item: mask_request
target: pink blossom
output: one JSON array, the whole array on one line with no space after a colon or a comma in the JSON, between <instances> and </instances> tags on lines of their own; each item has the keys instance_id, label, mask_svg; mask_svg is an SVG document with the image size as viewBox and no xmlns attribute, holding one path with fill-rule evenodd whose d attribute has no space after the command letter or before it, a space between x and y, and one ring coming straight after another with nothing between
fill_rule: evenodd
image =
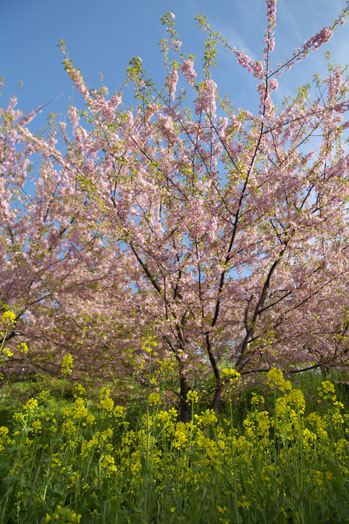
<instances>
[{"instance_id":1,"label":"pink blossom","mask_svg":"<svg viewBox=\"0 0 349 524\"><path fill-rule=\"evenodd\" d=\"M324 28L311 38L305 43L303 49L306 50L312 48L316 49L331 39L333 35L332 31L328 27L324 27Z\"/></svg>"},{"instance_id":2,"label":"pink blossom","mask_svg":"<svg viewBox=\"0 0 349 524\"><path fill-rule=\"evenodd\" d=\"M24 126L31 122L35 117L36 113L36 111L35 110L24 116L20 119L19 124Z\"/></svg>"},{"instance_id":3,"label":"pink blossom","mask_svg":"<svg viewBox=\"0 0 349 524\"><path fill-rule=\"evenodd\" d=\"M208 79L205 83L203 87L201 88L200 93L195 103L195 113L200 114L201 112L205 112L210 113L215 117L216 109L216 91L217 85L212 79Z\"/></svg>"},{"instance_id":4,"label":"pink blossom","mask_svg":"<svg viewBox=\"0 0 349 524\"><path fill-rule=\"evenodd\" d=\"M251 59L244 51L239 51L233 50L233 51L236 55L238 59L238 63L244 67L251 71L252 60Z\"/></svg>"},{"instance_id":5,"label":"pink blossom","mask_svg":"<svg viewBox=\"0 0 349 524\"><path fill-rule=\"evenodd\" d=\"M169 91L169 93L171 101L175 100L175 96L178 80L178 74L177 70L173 69L168 75L166 79L166 85Z\"/></svg>"},{"instance_id":6,"label":"pink blossom","mask_svg":"<svg viewBox=\"0 0 349 524\"><path fill-rule=\"evenodd\" d=\"M216 240L217 222L217 217L214 216L208 225L207 230L208 237L210 242L214 242Z\"/></svg>"},{"instance_id":7,"label":"pink blossom","mask_svg":"<svg viewBox=\"0 0 349 524\"><path fill-rule=\"evenodd\" d=\"M256 86L257 91L262 95L260 96L264 96L265 94L265 92L266 88L265 83L261 83Z\"/></svg>"},{"instance_id":8,"label":"pink blossom","mask_svg":"<svg viewBox=\"0 0 349 524\"><path fill-rule=\"evenodd\" d=\"M328 86L328 96L327 94L328 101L334 100L336 96L340 87L342 79L342 74L339 68L337 67L334 72L333 76L329 79Z\"/></svg>"},{"instance_id":9,"label":"pink blossom","mask_svg":"<svg viewBox=\"0 0 349 524\"><path fill-rule=\"evenodd\" d=\"M79 124L79 118L78 113L76 107L72 106L70 106L68 110L68 113L72 124L74 128L78 126Z\"/></svg>"},{"instance_id":10,"label":"pink blossom","mask_svg":"<svg viewBox=\"0 0 349 524\"><path fill-rule=\"evenodd\" d=\"M259 79L263 79L264 74L265 72L263 67L262 62L255 62L251 64L251 66L254 76Z\"/></svg>"},{"instance_id":11,"label":"pink blossom","mask_svg":"<svg viewBox=\"0 0 349 524\"><path fill-rule=\"evenodd\" d=\"M275 79L271 79L269 82L269 86L271 90L276 90L278 87L278 81Z\"/></svg>"},{"instance_id":12,"label":"pink blossom","mask_svg":"<svg viewBox=\"0 0 349 524\"><path fill-rule=\"evenodd\" d=\"M165 138L167 139L170 144L172 144L176 141L177 137L177 135L174 129L173 123L172 119L168 116L166 116L159 114L158 116L158 120L161 125L161 128Z\"/></svg>"},{"instance_id":13,"label":"pink blossom","mask_svg":"<svg viewBox=\"0 0 349 524\"><path fill-rule=\"evenodd\" d=\"M70 69L70 76L73 81L75 84L78 91L84 98L86 102L88 102L90 98L88 89L87 88L82 76L79 70L77 69Z\"/></svg>"},{"instance_id":14,"label":"pink blossom","mask_svg":"<svg viewBox=\"0 0 349 524\"><path fill-rule=\"evenodd\" d=\"M120 105L122 100L120 95L116 94L114 94L110 100L110 105L115 109Z\"/></svg>"},{"instance_id":15,"label":"pink blossom","mask_svg":"<svg viewBox=\"0 0 349 524\"><path fill-rule=\"evenodd\" d=\"M182 45L182 42L177 39L175 40L174 40L169 43L169 47L173 48L175 50L179 50Z\"/></svg>"},{"instance_id":16,"label":"pink blossom","mask_svg":"<svg viewBox=\"0 0 349 524\"><path fill-rule=\"evenodd\" d=\"M193 85L196 75L196 73L194 69L194 64L192 60L186 59L188 60L184 60L181 69L189 85Z\"/></svg>"},{"instance_id":17,"label":"pink blossom","mask_svg":"<svg viewBox=\"0 0 349 524\"><path fill-rule=\"evenodd\" d=\"M268 24L269 28L274 26L275 25L276 11L277 0L266 0L267 8L267 16Z\"/></svg>"}]
</instances>

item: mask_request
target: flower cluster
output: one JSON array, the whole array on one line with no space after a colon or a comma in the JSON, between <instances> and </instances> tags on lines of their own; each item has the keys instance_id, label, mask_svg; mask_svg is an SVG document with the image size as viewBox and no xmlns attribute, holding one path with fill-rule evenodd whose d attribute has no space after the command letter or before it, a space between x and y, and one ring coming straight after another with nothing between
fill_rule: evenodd
<instances>
[{"instance_id":1,"label":"flower cluster","mask_svg":"<svg viewBox=\"0 0 349 524\"><path fill-rule=\"evenodd\" d=\"M61 371L63 375L71 375L72 373L73 364L74 360L72 355L68 354L63 356L61 364Z\"/></svg>"},{"instance_id":2,"label":"flower cluster","mask_svg":"<svg viewBox=\"0 0 349 524\"><path fill-rule=\"evenodd\" d=\"M283 376L283 374L281 370L276 368L273 368L268 372L267 377L267 383L271 388L276 389L274 388L280 389L281 392L286 392L291 390L292 388L290 381L285 380Z\"/></svg>"},{"instance_id":3,"label":"flower cluster","mask_svg":"<svg viewBox=\"0 0 349 524\"><path fill-rule=\"evenodd\" d=\"M303 47L304 51L308 50L312 48L317 49L322 45L327 42L332 38L333 34L333 33L330 28L326 27L324 27L324 28L307 41L305 43Z\"/></svg>"},{"instance_id":4,"label":"flower cluster","mask_svg":"<svg viewBox=\"0 0 349 524\"><path fill-rule=\"evenodd\" d=\"M214 117L216 113L216 94L217 84L211 79L209 79L199 86L199 95L195 102L195 114L201 114L202 112L206 112Z\"/></svg>"},{"instance_id":5,"label":"flower cluster","mask_svg":"<svg viewBox=\"0 0 349 524\"><path fill-rule=\"evenodd\" d=\"M270 30L275 27L276 17L276 12L277 0L266 0L267 10L268 29Z\"/></svg>"},{"instance_id":6,"label":"flower cluster","mask_svg":"<svg viewBox=\"0 0 349 524\"><path fill-rule=\"evenodd\" d=\"M9 310L6 310L2 315L1 320L3 324L7 325L14 326L16 321L16 316L14 312Z\"/></svg>"},{"instance_id":7,"label":"flower cluster","mask_svg":"<svg viewBox=\"0 0 349 524\"><path fill-rule=\"evenodd\" d=\"M172 102L175 98L175 95L177 87L178 81L178 73L176 69L174 69L167 75L166 80L166 85L169 92L169 95Z\"/></svg>"},{"instance_id":8,"label":"flower cluster","mask_svg":"<svg viewBox=\"0 0 349 524\"><path fill-rule=\"evenodd\" d=\"M4 347L5 342L6 342L9 331L14 328L16 321L16 316L14 312L7 309L1 316L0 321L0 364L3 364L6 360L14 355L13 351L8 348ZM17 346L20 351L26 352L27 348L26 344L24 343Z\"/></svg>"},{"instance_id":9,"label":"flower cluster","mask_svg":"<svg viewBox=\"0 0 349 524\"><path fill-rule=\"evenodd\" d=\"M188 402L194 404L198 402L199 400L199 396L197 392L195 391L189 390L187 394L187 398Z\"/></svg>"},{"instance_id":10,"label":"flower cluster","mask_svg":"<svg viewBox=\"0 0 349 524\"><path fill-rule=\"evenodd\" d=\"M196 72L194 68L194 64L192 60L186 59L188 60L184 60L181 69L189 85L194 85L195 77L197 76Z\"/></svg>"},{"instance_id":11,"label":"flower cluster","mask_svg":"<svg viewBox=\"0 0 349 524\"><path fill-rule=\"evenodd\" d=\"M82 515L77 513L69 508L60 506L62 505L57 505L54 512L52 516L47 513L44 520L45 524L52 523L64 523L79 524L81 520Z\"/></svg>"}]
</instances>

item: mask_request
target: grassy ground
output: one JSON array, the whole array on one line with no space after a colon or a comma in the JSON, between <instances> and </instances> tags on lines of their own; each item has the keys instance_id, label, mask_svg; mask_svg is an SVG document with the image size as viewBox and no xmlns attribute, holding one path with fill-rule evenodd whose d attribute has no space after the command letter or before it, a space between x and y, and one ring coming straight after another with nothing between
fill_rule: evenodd
<instances>
[{"instance_id":1,"label":"grassy ground","mask_svg":"<svg viewBox=\"0 0 349 524\"><path fill-rule=\"evenodd\" d=\"M292 383L284 379L280 371L272 369L259 389L239 391L239 376L232 373L222 412L218 417L200 402L196 392L190 393L193 410L192 423L185 424L178 422L176 408L164 404L162 394L154 388L144 400L128 406L119 405L109 387L87 393L82 385L67 379L48 381L44 376L35 380L2 384L0 410L0 523L45 523L50 522L111 523L269 523L349 523L348 418L348 398L346 386L334 385L343 381L343 377L298 376Z\"/></svg>"}]
</instances>

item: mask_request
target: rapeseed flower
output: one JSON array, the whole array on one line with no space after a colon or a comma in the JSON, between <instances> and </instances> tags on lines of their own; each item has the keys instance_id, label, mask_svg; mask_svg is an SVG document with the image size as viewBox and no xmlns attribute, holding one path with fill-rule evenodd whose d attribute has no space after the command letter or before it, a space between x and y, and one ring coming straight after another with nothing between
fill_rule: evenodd
<instances>
[{"instance_id":1,"label":"rapeseed flower","mask_svg":"<svg viewBox=\"0 0 349 524\"><path fill-rule=\"evenodd\" d=\"M0 452L5 450L6 446L10 444L12 442L10 437L9 436L9 430L7 427L3 426L1 426L0 429Z\"/></svg>"},{"instance_id":2,"label":"rapeseed flower","mask_svg":"<svg viewBox=\"0 0 349 524\"><path fill-rule=\"evenodd\" d=\"M61 371L63 375L71 375L72 373L73 364L74 360L72 355L68 354L63 356L61 364Z\"/></svg>"},{"instance_id":3,"label":"rapeseed flower","mask_svg":"<svg viewBox=\"0 0 349 524\"><path fill-rule=\"evenodd\" d=\"M199 399L199 396L197 392L195 391L189 390L187 394L187 398L188 402L192 403L193 404L198 403Z\"/></svg>"},{"instance_id":4,"label":"rapeseed flower","mask_svg":"<svg viewBox=\"0 0 349 524\"><path fill-rule=\"evenodd\" d=\"M2 315L1 320L3 324L12 326L15 324L16 320L16 316L14 312L9 310L6 310Z\"/></svg>"},{"instance_id":5,"label":"rapeseed flower","mask_svg":"<svg viewBox=\"0 0 349 524\"><path fill-rule=\"evenodd\" d=\"M279 369L273 368L268 372L267 377L267 384L273 389L278 389L283 393L289 391L291 391L292 387L291 382L284 379L282 371Z\"/></svg>"}]
</instances>

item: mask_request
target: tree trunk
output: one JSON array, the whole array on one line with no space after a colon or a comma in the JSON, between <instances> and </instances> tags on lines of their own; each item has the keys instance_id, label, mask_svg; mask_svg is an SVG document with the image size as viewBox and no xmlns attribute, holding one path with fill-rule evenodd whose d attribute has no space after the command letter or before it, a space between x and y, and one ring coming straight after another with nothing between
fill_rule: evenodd
<instances>
[{"instance_id":1,"label":"tree trunk","mask_svg":"<svg viewBox=\"0 0 349 524\"><path fill-rule=\"evenodd\" d=\"M192 404L188 403L187 396L189 389L190 389L185 376L181 374L180 379L180 411L179 418L181 422L185 422L186 423L191 421L192 415L191 409L191 405Z\"/></svg>"},{"instance_id":2,"label":"tree trunk","mask_svg":"<svg viewBox=\"0 0 349 524\"><path fill-rule=\"evenodd\" d=\"M215 413L218 413L220 409L222 399L221 396L222 392L222 388L220 384L217 384L216 387L214 397L211 404L211 409L213 409Z\"/></svg>"}]
</instances>

